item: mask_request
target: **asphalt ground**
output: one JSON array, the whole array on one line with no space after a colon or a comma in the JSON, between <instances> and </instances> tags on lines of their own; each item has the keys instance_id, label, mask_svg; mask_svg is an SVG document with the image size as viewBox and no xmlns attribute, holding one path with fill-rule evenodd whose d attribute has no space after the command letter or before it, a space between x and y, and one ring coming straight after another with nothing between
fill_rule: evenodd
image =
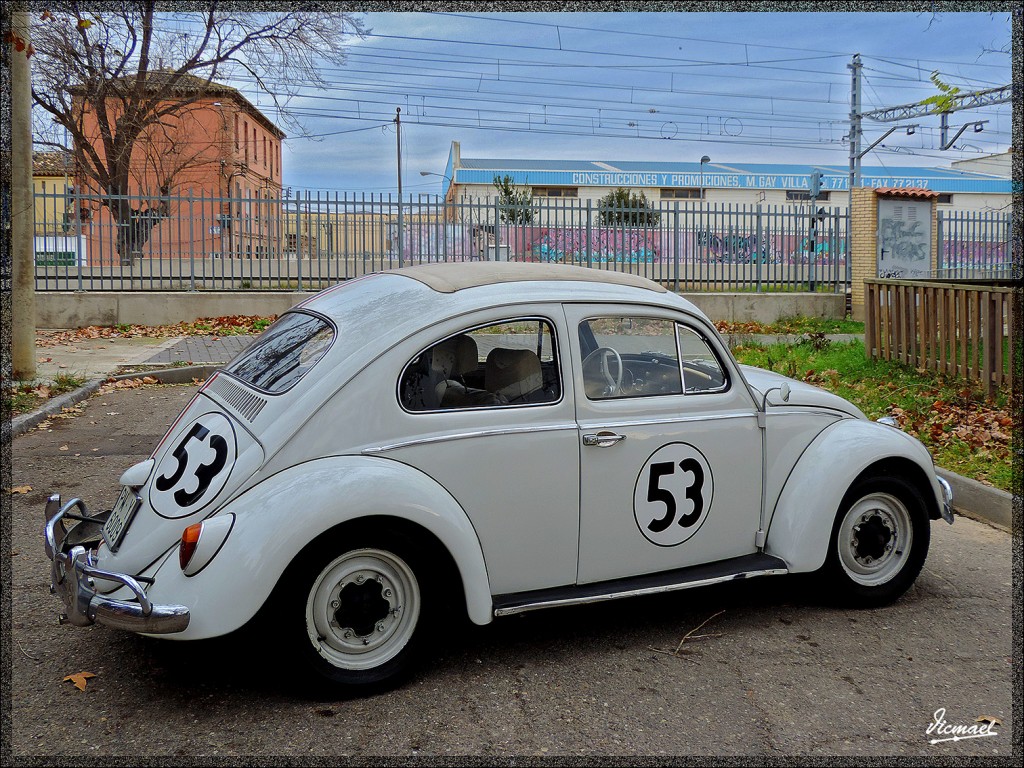
<instances>
[{"instance_id":1,"label":"asphalt ground","mask_svg":"<svg viewBox=\"0 0 1024 768\"><path fill-rule=\"evenodd\" d=\"M145 638L100 627L57 626L58 599L48 593L49 568L40 537L46 495L81 496L94 509L113 504L120 472L148 454L198 386L187 384L105 389L12 442L13 507L10 522L10 727L5 748L19 762L140 764L159 759L261 761L282 757L296 763L380 762L403 765L420 758L505 764L625 759L631 764L664 764L683 758L726 755L743 759L913 757L936 761L984 757L986 764L1011 764L1021 745L1014 705L1015 658L1014 621L1019 618L1019 595L1013 584L1010 534L970 519L932 523L932 548L922 573L910 591L890 608L862 611L834 608L810 596L807 582L787 575L665 595L529 613L497 620L487 627L443 626L432 637L435 649L417 675L401 688L368 699L313 698L296 690L278 646L257 633L192 644ZM994 736L932 743L937 715L950 726L972 726L980 716L998 720ZM84 671L93 674L79 691L68 677Z\"/></svg>"}]
</instances>

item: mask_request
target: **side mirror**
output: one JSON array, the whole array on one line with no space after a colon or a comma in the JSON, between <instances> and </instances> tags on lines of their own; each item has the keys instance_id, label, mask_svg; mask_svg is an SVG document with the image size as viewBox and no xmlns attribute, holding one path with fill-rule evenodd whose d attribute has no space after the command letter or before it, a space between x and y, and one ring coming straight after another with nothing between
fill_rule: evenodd
<instances>
[{"instance_id":1,"label":"side mirror","mask_svg":"<svg viewBox=\"0 0 1024 768\"><path fill-rule=\"evenodd\" d=\"M791 393L791 389L789 383L785 382L777 387L772 387L765 391L762 399L761 408L762 413L766 410L767 402L769 394L774 391L779 391L783 402L788 402Z\"/></svg>"}]
</instances>

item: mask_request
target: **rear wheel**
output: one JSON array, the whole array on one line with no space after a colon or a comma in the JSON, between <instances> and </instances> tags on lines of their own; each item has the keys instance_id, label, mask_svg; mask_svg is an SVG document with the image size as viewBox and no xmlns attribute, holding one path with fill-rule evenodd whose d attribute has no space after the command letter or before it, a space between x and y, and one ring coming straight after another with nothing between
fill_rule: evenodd
<instances>
[{"instance_id":1,"label":"rear wheel","mask_svg":"<svg viewBox=\"0 0 1024 768\"><path fill-rule=\"evenodd\" d=\"M338 555L336 549L323 546L306 558L285 598L293 603L289 630L301 657L320 679L349 689L368 692L392 687L402 681L414 668L424 636L424 618L430 609L430 591L420 575L425 572L412 553L417 551L400 537L369 537Z\"/></svg>"},{"instance_id":2,"label":"rear wheel","mask_svg":"<svg viewBox=\"0 0 1024 768\"><path fill-rule=\"evenodd\" d=\"M926 509L916 488L904 480L896 477L880 476L859 480L848 491L835 520L829 550L823 570L833 597L845 604L864 607L880 606L893 602L911 586L923 566L929 545L930 527Z\"/></svg>"}]
</instances>

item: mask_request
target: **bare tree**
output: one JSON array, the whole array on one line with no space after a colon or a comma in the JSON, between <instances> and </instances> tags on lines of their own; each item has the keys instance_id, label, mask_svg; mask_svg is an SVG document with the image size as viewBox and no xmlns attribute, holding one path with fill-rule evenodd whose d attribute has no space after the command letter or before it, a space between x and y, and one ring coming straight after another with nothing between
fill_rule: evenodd
<instances>
[{"instance_id":1,"label":"bare tree","mask_svg":"<svg viewBox=\"0 0 1024 768\"><path fill-rule=\"evenodd\" d=\"M239 10L239 4L211 2L201 11L179 11L171 3L165 13L154 0L99 5L85 2L54 2L33 22L33 102L47 120L37 128L37 143L62 146L64 129L74 144L76 174L86 186L100 193L118 230L117 248L123 263L129 263L148 241L152 229L169 213L167 198L182 172L202 159L202 143L216 137L190 136L189 147L173 140L176 130L199 102L226 90L219 82L234 77L250 79L273 101L284 124L301 136L303 126L288 112L288 104L301 88L326 86L319 73L322 64L343 64L346 42L367 32L357 17L322 3L297 3L291 12L258 13ZM135 205L128 198L134 173L137 190L139 178L156 179L155 189L141 189ZM90 135L86 126L94 126L99 135Z\"/></svg>"}]
</instances>

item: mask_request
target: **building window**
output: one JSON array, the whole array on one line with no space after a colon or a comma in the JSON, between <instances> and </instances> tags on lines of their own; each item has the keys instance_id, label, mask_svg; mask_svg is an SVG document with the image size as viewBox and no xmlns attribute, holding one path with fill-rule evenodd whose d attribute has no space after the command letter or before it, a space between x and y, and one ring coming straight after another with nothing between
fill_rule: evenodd
<instances>
[{"instance_id":1,"label":"building window","mask_svg":"<svg viewBox=\"0 0 1024 768\"><path fill-rule=\"evenodd\" d=\"M937 199L937 203L942 204L952 204L953 200L953 194L939 194Z\"/></svg>"},{"instance_id":2,"label":"building window","mask_svg":"<svg viewBox=\"0 0 1024 768\"><path fill-rule=\"evenodd\" d=\"M267 145L266 136L262 136L263 158L263 163L264 167L267 167Z\"/></svg>"},{"instance_id":3,"label":"building window","mask_svg":"<svg viewBox=\"0 0 1024 768\"><path fill-rule=\"evenodd\" d=\"M812 199L809 192L805 190L786 190L786 201L809 201ZM825 201L829 200L829 191L820 191L817 200L820 201Z\"/></svg>"},{"instance_id":4,"label":"building window","mask_svg":"<svg viewBox=\"0 0 1024 768\"><path fill-rule=\"evenodd\" d=\"M660 193L661 199L700 199L702 196L702 190L698 188L661 188Z\"/></svg>"},{"instance_id":5,"label":"building window","mask_svg":"<svg viewBox=\"0 0 1024 768\"><path fill-rule=\"evenodd\" d=\"M234 143L236 152L239 148L239 119L237 113L234 116Z\"/></svg>"},{"instance_id":6,"label":"building window","mask_svg":"<svg viewBox=\"0 0 1024 768\"><path fill-rule=\"evenodd\" d=\"M578 197L578 187L532 187L533 197L570 197L574 198Z\"/></svg>"},{"instance_id":7,"label":"building window","mask_svg":"<svg viewBox=\"0 0 1024 768\"><path fill-rule=\"evenodd\" d=\"M248 164L249 158L248 128L248 124L247 121L243 121L243 139L245 143L244 146L244 159L246 164Z\"/></svg>"}]
</instances>

